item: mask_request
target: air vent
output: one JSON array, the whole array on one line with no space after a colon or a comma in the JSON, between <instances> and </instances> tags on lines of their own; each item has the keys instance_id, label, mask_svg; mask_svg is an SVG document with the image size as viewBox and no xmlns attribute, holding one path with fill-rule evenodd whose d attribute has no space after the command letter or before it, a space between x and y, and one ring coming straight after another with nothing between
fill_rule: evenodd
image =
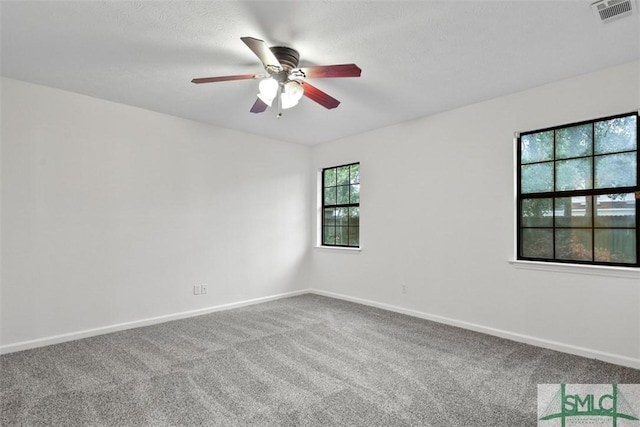
<instances>
[{"instance_id":1,"label":"air vent","mask_svg":"<svg viewBox=\"0 0 640 427\"><path fill-rule=\"evenodd\" d=\"M607 23L631 15L634 10L633 0L601 0L592 4L592 8L602 23Z\"/></svg>"}]
</instances>

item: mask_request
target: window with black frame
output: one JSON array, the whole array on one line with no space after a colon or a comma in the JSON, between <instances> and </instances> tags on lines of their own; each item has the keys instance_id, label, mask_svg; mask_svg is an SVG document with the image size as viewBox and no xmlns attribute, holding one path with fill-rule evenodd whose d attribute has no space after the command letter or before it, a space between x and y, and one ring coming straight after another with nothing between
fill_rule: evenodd
<instances>
[{"instance_id":1,"label":"window with black frame","mask_svg":"<svg viewBox=\"0 0 640 427\"><path fill-rule=\"evenodd\" d=\"M523 133L518 136L517 159L517 245L518 259L527 260L636 267L640 266L638 257L640 241L638 229L639 195L639 162L637 137L639 124L637 112Z\"/></svg>"},{"instance_id":2,"label":"window with black frame","mask_svg":"<svg viewBox=\"0 0 640 427\"><path fill-rule=\"evenodd\" d=\"M359 247L360 241L360 163L349 164L322 169L322 236L321 240L323 246L353 247Z\"/></svg>"}]
</instances>

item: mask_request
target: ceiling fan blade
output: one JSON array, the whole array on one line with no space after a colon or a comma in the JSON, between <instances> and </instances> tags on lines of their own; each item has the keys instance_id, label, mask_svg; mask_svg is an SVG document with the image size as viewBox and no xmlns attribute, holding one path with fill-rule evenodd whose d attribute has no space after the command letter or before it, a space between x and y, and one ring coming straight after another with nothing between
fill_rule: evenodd
<instances>
[{"instance_id":1,"label":"ceiling fan blade","mask_svg":"<svg viewBox=\"0 0 640 427\"><path fill-rule=\"evenodd\" d=\"M253 52L260 60L263 64L266 69L273 68L282 69L282 66L279 61L263 40L258 39L251 37L241 37L241 39Z\"/></svg>"},{"instance_id":2,"label":"ceiling fan blade","mask_svg":"<svg viewBox=\"0 0 640 427\"><path fill-rule=\"evenodd\" d=\"M299 68L307 78L325 78L348 77L360 77L361 73L361 69L355 64L341 64L337 65L321 66Z\"/></svg>"},{"instance_id":3,"label":"ceiling fan blade","mask_svg":"<svg viewBox=\"0 0 640 427\"><path fill-rule=\"evenodd\" d=\"M328 109L332 109L337 107L341 102L326 93L315 87L306 82L299 82L303 84L304 91L304 95L310 99L318 103Z\"/></svg>"},{"instance_id":4,"label":"ceiling fan blade","mask_svg":"<svg viewBox=\"0 0 640 427\"><path fill-rule=\"evenodd\" d=\"M260 74L247 74L243 75L235 75L215 77L199 78L194 78L191 82L196 84L205 83L217 82L226 81L240 80L249 79L255 79L265 77L264 75Z\"/></svg>"},{"instance_id":5,"label":"ceiling fan blade","mask_svg":"<svg viewBox=\"0 0 640 427\"><path fill-rule=\"evenodd\" d=\"M265 111L268 107L268 105L259 98L257 98L250 111L250 112L255 113L261 113Z\"/></svg>"}]
</instances>

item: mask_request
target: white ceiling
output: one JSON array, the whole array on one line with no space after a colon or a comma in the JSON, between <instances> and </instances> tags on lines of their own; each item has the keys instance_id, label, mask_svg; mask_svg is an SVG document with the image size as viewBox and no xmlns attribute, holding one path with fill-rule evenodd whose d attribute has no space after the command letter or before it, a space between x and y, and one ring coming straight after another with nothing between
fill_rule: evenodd
<instances>
[{"instance_id":1,"label":"white ceiling","mask_svg":"<svg viewBox=\"0 0 640 427\"><path fill-rule=\"evenodd\" d=\"M602 25L590 9L591 0L369 1L14 1L0 1L1 26L1 68L3 76L49 86L185 118L281 140L309 145L328 141L447 110L630 61L640 59L640 14ZM259 85L255 79L197 85L190 83L191 78L263 72L260 62L240 39L243 35L264 39L270 46L287 44L301 52L300 66L355 63L363 70L361 78L317 79L309 82L343 102L337 109L328 110L307 98L278 120L272 108L261 114L249 113Z\"/></svg>"}]
</instances>

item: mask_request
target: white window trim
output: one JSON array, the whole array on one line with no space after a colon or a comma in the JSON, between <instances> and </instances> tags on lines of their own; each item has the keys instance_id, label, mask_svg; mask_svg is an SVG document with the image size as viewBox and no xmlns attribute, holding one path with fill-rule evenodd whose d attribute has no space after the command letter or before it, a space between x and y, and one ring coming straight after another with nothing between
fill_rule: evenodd
<instances>
[{"instance_id":1,"label":"white window trim","mask_svg":"<svg viewBox=\"0 0 640 427\"><path fill-rule=\"evenodd\" d=\"M523 260L512 259L508 261L514 268L539 271L581 274L593 276L600 276L640 280L640 269L629 267L606 266L596 265L573 264L567 263L527 261Z\"/></svg>"},{"instance_id":2,"label":"white window trim","mask_svg":"<svg viewBox=\"0 0 640 427\"><path fill-rule=\"evenodd\" d=\"M357 253L362 251L362 247L348 247L334 246L316 245L318 246L314 246L314 249L325 250L331 252L346 252Z\"/></svg>"}]
</instances>

